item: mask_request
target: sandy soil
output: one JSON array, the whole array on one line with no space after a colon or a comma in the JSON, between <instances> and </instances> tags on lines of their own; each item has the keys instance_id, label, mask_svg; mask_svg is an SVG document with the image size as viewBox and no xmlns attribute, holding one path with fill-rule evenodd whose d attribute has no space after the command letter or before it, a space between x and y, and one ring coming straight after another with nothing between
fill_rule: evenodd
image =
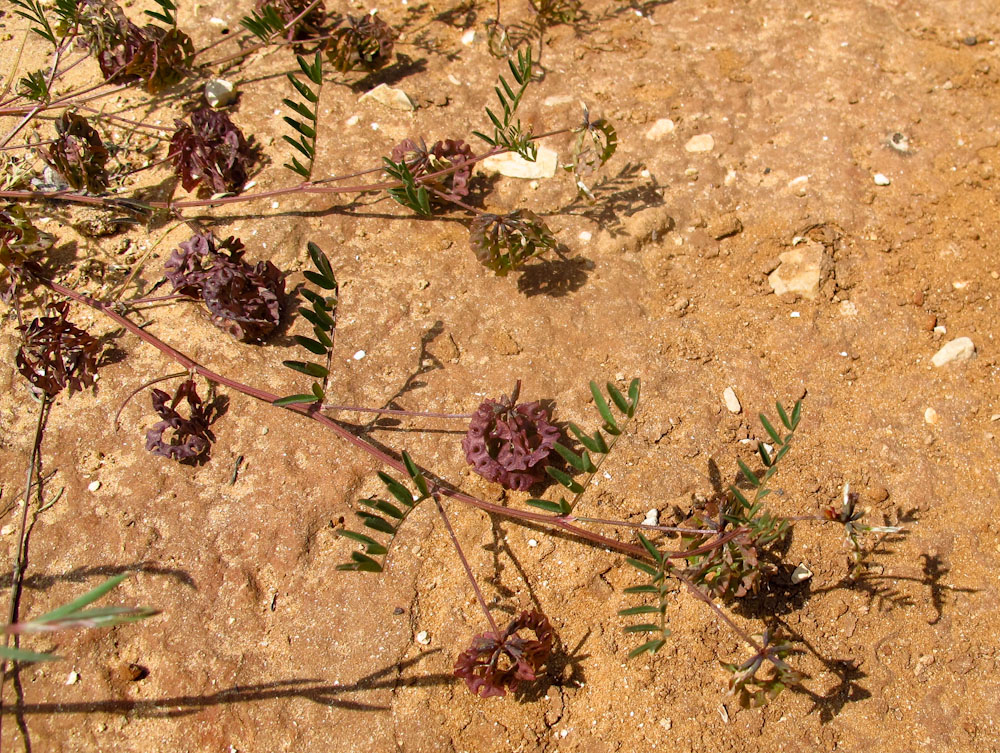
<instances>
[{"instance_id":1,"label":"sandy soil","mask_svg":"<svg viewBox=\"0 0 1000 753\"><path fill-rule=\"evenodd\" d=\"M804 396L803 421L771 505L781 515L813 514L850 482L875 520L904 521L907 535L881 548L860 584L845 585L846 551L834 526L797 526L786 561L807 564L815 576L800 587L783 584L730 612L751 631L779 624L802 648L794 662L810 679L762 710L742 710L724 692L720 661L736 661L746 649L705 607L679 591L668 615L674 636L658 656L631 661L619 616L636 573L617 554L499 520L453 503L448 510L476 574L498 615L533 606L549 616L561 642L543 680L516 697L478 701L451 674L456 655L486 626L435 510L419 507L397 538L384 575L337 573L351 548L334 533L362 496L380 491L375 461L314 424L233 393L209 464L189 469L146 453L143 433L156 419L143 395L126 405L117 433L110 419L133 388L176 367L90 310L74 308L73 320L111 338L122 358L102 369L97 389L56 401L42 442L47 494L64 493L32 529L21 615L39 614L121 570L136 570L115 598L160 608L164 614L139 625L33 640L33 649L57 648L66 661L22 668L18 695L5 685L4 746L39 751L536 751L579 753L647 750L1000 751L1000 655L996 642L1000 525L992 517L998 501L1000 228L997 195L1000 12L992 0L849 0L839 3L683 0L632 7L586 0L587 21L546 31L542 79L529 88L521 113L539 132L577 123L580 99L617 125L621 146L595 186L596 204L582 203L565 173L537 183L480 174L488 209L528 208L543 215L569 250L499 279L475 262L463 223L416 221L386 198L344 211L344 200L304 196L210 210L214 232L243 238L250 258L269 258L299 285L309 239L324 247L342 284L333 393L343 403L465 413L522 379L525 399L553 399L558 419L594 425L586 382L642 377L643 406L585 504L594 516L640 518L654 506L666 516L712 488L713 465L728 482L752 449L737 440L765 438L755 415ZM403 137L460 138L483 126L500 62L487 53L482 32L489 6L411 3L378 10L403 31L399 65L361 83L398 85L419 104L413 114L357 100L362 90L331 81L323 88L318 176L374 167ZM187 304L146 309L150 330L212 369L282 394L307 386L280 362L299 355L288 333L257 349L231 341ZM141 293L161 279L163 259L190 231L165 224L96 240L75 234L55 207L46 228L63 238L52 257L61 279L95 295L110 292L151 244L166 236L136 279ZM255 56L228 74L242 94L231 115L272 160L255 177L259 190L291 184L279 102L295 60L283 49ZM7 573L15 551L14 522L37 410L14 367L15 323L7 316L0 341L0 466L5 514L0 553ZM487 500L522 503L467 471L460 445L462 422L406 419L368 426L367 436ZM766 277L798 237L822 248L829 267L815 300L774 295ZM180 10L180 23L202 45L217 38L211 15L237 22L249 3L225 2ZM934 368L930 359L946 341L971 337L978 355L968 362ZM129 92L108 109L171 122L170 98L150 109ZM143 179L150 195L184 195L165 170ZM739 415L726 410L721 393L731 385L743 404ZM527 3L504 4L505 19L527 18ZM24 23L7 12L1 21L17 41ZM692 136L712 136L708 151L688 151ZM649 139L650 128L666 117L675 129ZM568 160L572 138L549 141Z\"/></svg>"}]
</instances>

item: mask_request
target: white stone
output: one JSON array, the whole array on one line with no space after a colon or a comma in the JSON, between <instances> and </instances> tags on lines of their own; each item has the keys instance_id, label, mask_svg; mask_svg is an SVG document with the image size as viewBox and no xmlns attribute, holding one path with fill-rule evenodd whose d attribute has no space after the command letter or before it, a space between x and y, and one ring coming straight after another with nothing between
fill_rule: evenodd
<instances>
[{"instance_id":1,"label":"white stone","mask_svg":"<svg viewBox=\"0 0 1000 753\"><path fill-rule=\"evenodd\" d=\"M423 645L428 645L430 642L430 637L427 631L421 631L416 634L415 639L417 642Z\"/></svg>"},{"instance_id":2,"label":"white stone","mask_svg":"<svg viewBox=\"0 0 1000 753\"><path fill-rule=\"evenodd\" d=\"M366 352L363 350L359 350L353 355L353 359L357 361L361 360L366 356Z\"/></svg>"},{"instance_id":3,"label":"white stone","mask_svg":"<svg viewBox=\"0 0 1000 753\"><path fill-rule=\"evenodd\" d=\"M360 118L358 115L353 115L345 121L347 126L354 126L359 122Z\"/></svg>"},{"instance_id":4,"label":"white stone","mask_svg":"<svg viewBox=\"0 0 1000 753\"><path fill-rule=\"evenodd\" d=\"M810 241L800 247L796 247L779 255L780 265L768 275L768 281L775 294L793 293L810 300L816 299L819 293L823 275L824 251L822 244Z\"/></svg>"},{"instance_id":5,"label":"white stone","mask_svg":"<svg viewBox=\"0 0 1000 753\"><path fill-rule=\"evenodd\" d=\"M838 309L841 315L847 317L856 316L858 312L856 304L849 300L844 300L840 302Z\"/></svg>"},{"instance_id":6,"label":"white stone","mask_svg":"<svg viewBox=\"0 0 1000 753\"><path fill-rule=\"evenodd\" d=\"M515 152L507 152L491 156L483 160L481 164L485 170L498 173L507 177L526 179L532 179L549 178L555 175L558 161L558 156L555 151L545 146L538 147L536 160L532 162L527 161Z\"/></svg>"},{"instance_id":7,"label":"white stone","mask_svg":"<svg viewBox=\"0 0 1000 753\"><path fill-rule=\"evenodd\" d=\"M646 140L658 140L671 133L675 130L675 124L670 118L660 118L645 133Z\"/></svg>"},{"instance_id":8,"label":"white stone","mask_svg":"<svg viewBox=\"0 0 1000 753\"><path fill-rule=\"evenodd\" d=\"M581 231L579 235L579 239L585 242L589 242L592 238L592 232L584 230L586 231Z\"/></svg>"},{"instance_id":9,"label":"white stone","mask_svg":"<svg viewBox=\"0 0 1000 753\"><path fill-rule=\"evenodd\" d=\"M92 481L88 486L88 490L92 492L96 492L101 486L101 481Z\"/></svg>"},{"instance_id":10,"label":"white stone","mask_svg":"<svg viewBox=\"0 0 1000 753\"><path fill-rule=\"evenodd\" d=\"M545 107L553 107L574 102L576 98L572 95L564 94L562 95L553 95L545 98L542 103Z\"/></svg>"},{"instance_id":11,"label":"white stone","mask_svg":"<svg viewBox=\"0 0 1000 753\"><path fill-rule=\"evenodd\" d=\"M733 388L731 387L726 387L723 393L723 399L728 410L732 413L737 414L741 412L742 408L741 404Z\"/></svg>"},{"instance_id":12,"label":"white stone","mask_svg":"<svg viewBox=\"0 0 1000 753\"><path fill-rule=\"evenodd\" d=\"M234 86L230 81L219 78L207 82L204 90L205 98L211 108L219 108L227 106L233 103L236 99L236 94Z\"/></svg>"},{"instance_id":13,"label":"white stone","mask_svg":"<svg viewBox=\"0 0 1000 753\"><path fill-rule=\"evenodd\" d=\"M975 357L976 353L975 347L971 339L967 337L961 337L953 340L944 345L932 358L932 362L935 367L940 367L953 362L965 362Z\"/></svg>"},{"instance_id":14,"label":"white stone","mask_svg":"<svg viewBox=\"0 0 1000 753\"><path fill-rule=\"evenodd\" d=\"M926 423L933 425L937 423L939 419L937 411L932 407L927 407L924 413L924 419Z\"/></svg>"},{"instance_id":15,"label":"white stone","mask_svg":"<svg viewBox=\"0 0 1000 753\"><path fill-rule=\"evenodd\" d=\"M462 35L461 40L462 44L467 45L471 45L475 39L475 30L470 29Z\"/></svg>"},{"instance_id":16,"label":"white stone","mask_svg":"<svg viewBox=\"0 0 1000 753\"><path fill-rule=\"evenodd\" d=\"M529 547L533 548L538 546L538 541L534 539L529 539L527 543Z\"/></svg>"},{"instance_id":17,"label":"white stone","mask_svg":"<svg viewBox=\"0 0 1000 753\"><path fill-rule=\"evenodd\" d=\"M404 111L414 111L416 106L412 99L403 90L390 87L383 83L359 97L359 102L370 100L380 103L392 109Z\"/></svg>"},{"instance_id":18,"label":"white stone","mask_svg":"<svg viewBox=\"0 0 1000 753\"><path fill-rule=\"evenodd\" d=\"M73 671L69 673L65 682L66 685L71 685L75 684L79 682L80 676L77 671Z\"/></svg>"},{"instance_id":19,"label":"white stone","mask_svg":"<svg viewBox=\"0 0 1000 753\"><path fill-rule=\"evenodd\" d=\"M646 512L645 518L642 525L647 525L654 526L658 525L659 509L653 508Z\"/></svg>"},{"instance_id":20,"label":"white stone","mask_svg":"<svg viewBox=\"0 0 1000 753\"><path fill-rule=\"evenodd\" d=\"M887 186L891 184L891 180L885 175L881 173L876 173L873 178L875 184L879 186Z\"/></svg>"},{"instance_id":21,"label":"white stone","mask_svg":"<svg viewBox=\"0 0 1000 753\"><path fill-rule=\"evenodd\" d=\"M711 134L699 134L690 138L686 143L684 148L687 152L694 153L698 153L709 152L713 150L715 145L714 138Z\"/></svg>"},{"instance_id":22,"label":"white stone","mask_svg":"<svg viewBox=\"0 0 1000 753\"><path fill-rule=\"evenodd\" d=\"M811 570L803 563L803 564L798 565L789 578L793 584L799 584L811 578L813 574Z\"/></svg>"}]
</instances>

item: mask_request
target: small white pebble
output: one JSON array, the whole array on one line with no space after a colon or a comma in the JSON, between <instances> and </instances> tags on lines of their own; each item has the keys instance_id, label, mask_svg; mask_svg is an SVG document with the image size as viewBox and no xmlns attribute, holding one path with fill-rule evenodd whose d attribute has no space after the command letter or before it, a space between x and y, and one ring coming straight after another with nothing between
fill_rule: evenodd
<instances>
[{"instance_id":1,"label":"small white pebble","mask_svg":"<svg viewBox=\"0 0 1000 753\"><path fill-rule=\"evenodd\" d=\"M793 584L798 584L803 582L812 577L813 573L803 562L797 566L789 578Z\"/></svg>"},{"instance_id":2,"label":"small white pebble","mask_svg":"<svg viewBox=\"0 0 1000 753\"><path fill-rule=\"evenodd\" d=\"M529 539L527 543L529 547L533 548L538 546L538 541L534 539Z\"/></svg>"},{"instance_id":3,"label":"small white pebble","mask_svg":"<svg viewBox=\"0 0 1000 753\"><path fill-rule=\"evenodd\" d=\"M366 352L363 350L359 350L353 355L353 359L357 361L361 360L366 356Z\"/></svg>"},{"instance_id":4,"label":"small white pebble","mask_svg":"<svg viewBox=\"0 0 1000 753\"><path fill-rule=\"evenodd\" d=\"M955 281L951 284L955 290L959 290L963 289L967 287L969 283L968 281Z\"/></svg>"},{"instance_id":5,"label":"small white pebble","mask_svg":"<svg viewBox=\"0 0 1000 753\"><path fill-rule=\"evenodd\" d=\"M736 414L740 413L742 409L741 404L733 388L731 387L726 387L723 393L723 397L726 407L731 413Z\"/></svg>"},{"instance_id":6,"label":"small white pebble","mask_svg":"<svg viewBox=\"0 0 1000 753\"><path fill-rule=\"evenodd\" d=\"M659 509L653 508L646 512L645 518L643 522L644 525L649 525L654 526L658 524Z\"/></svg>"},{"instance_id":7,"label":"small white pebble","mask_svg":"<svg viewBox=\"0 0 1000 753\"><path fill-rule=\"evenodd\" d=\"M243 190L245 191L250 189L257 185L257 181L256 180L252 180L248 182L243 186Z\"/></svg>"},{"instance_id":8,"label":"small white pebble","mask_svg":"<svg viewBox=\"0 0 1000 753\"><path fill-rule=\"evenodd\" d=\"M377 131L379 128L379 124L373 121L370 125L371 129Z\"/></svg>"},{"instance_id":9,"label":"small white pebble","mask_svg":"<svg viewBox=\"0 0 1000 753\"><path fill-rule=\"evenodd\" d=\"M358 115L353 115L347 119L346 124L348 126L354 126L359 122L360 118Z\"/></svg>"},{"instance_id":10,"label":"small white pebble","mask_svg":"<svg viewBox=\"0 0 1000 753\"><path fill-rule=\"evenodd\" d=\"M226 27L227 23L224 19L217 17L212 17L209 19L209 23L215 26Z\"/></svg>"},{"instance_id":11,"label":"small white pebble","mask_svg":"<svg viewBox=\"0 0 1000 753\"><path fill-rule=\"evenodd\" d=\"M282 115L282 110L280 109L276 109L273 113L275 116L279 116Z\"/></svg>"},{"instance_id":12,"label":"small white pebble","mask_svg":"<svg viewBox=\"0 0 1000 753\"><path fill-rule=\"evenodd\" d=\"M448 79L452 84L456 86L460 86L461 85L461 81L452 74L448 74Z\"/></svg>"},{"instance_id":13,"label":"small white pebble","mask_svg":"<svg viewBox=\"0 0 1000 753\"><path fill-rule=\"evenodd\" d=\"M651 177L651 172L647 169L643 169L640 174L642 178L647 178Z\"/></svg>"},{"instance_id":14,"label":"small white pebble","mask_svg":"<svg viewBox=\"0 0 1000 753\"><path fill-rule=\"evenodd\" d=\"M92 492L96 492L101 486L101 481L92 481L88 486L88 490Z\"/></svg>"},{"instance_id":15,"label":"small white pebble","mask_svg":"<svg viewBox=\"0 0 1000 753\"><path fill-rule=\"evenodd\" d=\"M5 524L0 530L0 535L5 536L12 534L16 527L12 524Z\"/></svg>"},{"instance_id":16,"label":"small white pebble","mask_svg":"<svg viewBox=\"0 0 1000 753\"><path fill-rule=\"evenodd\" d=\"M278 201L272 201L271 206L272 209L278 209L280 205Z\"/></svg>"},{"instance_id":17,"label":"small white pebble","mask_svg":"<svg viewBox=\"0 0 1000 753\"><path fill-rule=\"evenodd\" d=\"M932 425L937 423L939 419L937 411L932 407L927 407L924 413L924 418L925 422Z\"/></svg>"},{"instance_id":18,"label":"small white pebble","mask_svg":"<svg viewBox=\"0 0 1000 753\"><path fill-rule=\"evenodd\" d=\"M471 45L475 38L475 29L470 29L462 35L461 40L462 44L467 45Z\"/></svg>"},{"instance_id":19,"label":"small white pebble","mask_svg":"<svg viewBox=\"0 0 1000 753\"><path fill-rule=\"evenodd\" d=\"M790 318L800 318L800 312L796 311L794 311L790 313Z\"/></svg>"},{"instance_id":20,"label":"small white pebble","mask_svg":"<svg viewBox=\"0 0 1000 753\"><path fill-rule=\"evenodd\" d=\"M423 645L428 645L430 642L430 637L427 631L421 631L416 634L415 639L417 642Z\"/></svg>"},{"instance_id":21,"label":"small white pebble","mask_svg":"<svg viewBox=\"0 0 1000 753\"><path fill-rule=\"evenodd\" d=\"M933 331L937 333L944 334L946 334L947 330L945 326L943 325L938 325L936 326L935 326Z\"/></svg>"},{"instance_id":22,"label":"small white pebble","mask_svg":"<svg viewBox=\"0 0 1000 753\"><path fill-rule=\"evenodd\" d=\"M72 685L79 682L80 676L77 671L71 671L67 677L65 684L68 685Z\"/></svg>"},{"instance_id":23,"label":"small white pebble","mask_svg":"<svg viewBox=\"0 0 1000 753\"><path fill-rule=\"evenodd\" d=\"M875 184L879 186L886 186L890 185L891 181L887 176L881 173L876 173L873 179Z\"/></svg>"},{"instance_id":24,"label":"small white pebble","mask_svg":"<svg viewBox=\"0 0 1000 753\"><path fill-rule=\"evenodd\" d=\"M581 241L587 242L592 239L592 232L584 230L586 231L581 231L578 237Z\"/></svg>"}]
</instances>

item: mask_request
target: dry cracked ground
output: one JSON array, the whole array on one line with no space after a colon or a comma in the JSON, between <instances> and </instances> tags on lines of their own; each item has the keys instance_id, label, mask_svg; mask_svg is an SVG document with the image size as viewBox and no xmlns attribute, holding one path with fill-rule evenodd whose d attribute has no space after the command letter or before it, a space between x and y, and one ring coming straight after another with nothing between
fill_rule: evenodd
<instances>
[{"instance_id":1,"label":"dry cracked ground","mask_svg":"<svg viewBox=\"0 0 1000 753\"><path fill-rule=\"evenodd\" d=\"M146 623L31 640L35 649L57 648L63 662L24 667L4 691L3 744L10 751L539 751L571 753L649 750L1000 751L998 480L1000 223L998 212L1000 11L993 0L846 0L836 3L711 0L618 5L585 0L582 22L548 28L541 43L543 76L529 87L520 115L539 132L576 124L582 101L618 126L620 149L593 182L594 203L580 200L567 173L533 181L476 173L485 208L529 208L545 218L566 248L501 279L476 263L462 221L417 221L388 199L293 196L187 213L221 236L241 236L251 259L269 259L300 285L309 239L324 247L342 284L333 389L339 403L462 413L522 382L524 399L552 399L559 420L596 425L586 382L642 378L643 405L583 503L593 516L641 519L654 507L664 520L734 474L763 433L756 415L803 397L803 420L769 505L781 515L812 515L850 483L875 521L903 522L905 534L881 543L859 583L846 583L847 553L837 528L806 523L795 527L785 561L813 572L801 585L779 577L765 595L728 610L749 631L778 626L798 642L794 662L809 678L762 709L744 711L724 691L720 661L738 661L747 648L702 605L679 590L667 613L673 636L658 656L625 661L634 644L617 615L637 574L617 554L451 504L447 512L497 617L525 608L541 609L559 632L559 650L539 682L503 699L476 700L451 673L456 656L486 625L435 509L421 505L402 528L382 576L336 572L351 549L335 532L364 496L381 491L374 460L307 420L233 393L209 463L187 468L145 452L143 435L156 419L144 393L126 404L117 432L111 419L132 389L177 367L91 310L73 307L74 321L112 339L118 358L101 369L98 388L55 402L41 444L47 495L63 492L32 527L21 615L40 614L118 571L136 571L113 598L163 610ZM317 175L343 174L372 167L404 137L475 139L503 62L488 54L483 29L493 5L409 2L378 7L380 16L403 31L395 66L366 80L331 75L322 92ZM191 231L168 223L97 239L75 233L65 206L39 205L60 242L49 261L59 279L95 296L109 293L158 240L130 290L141 295L161 278L163 260ZM280 361L300 356L287 332L261 348L232 342L187 303L146 309L147 329L220 373L287 395L306 385ZM271 159L254 177L259 191L292 184L278 111L295 60L287 50L269 50L226 72L241 94L230 115ZM0 443L4 572L14 559L18 506L37 410L14 366L17 322L8 314L2 328ZM468 471L460 445L463 422L431 419L360 421L369 438L491 502L524 503ZM181 7L179 21L201 46L219 38L216 16L235 28L250 3L221 2ZM128 90L103 102L107 111L169 125L179 110L171 93L152 102ZM418 108L406 113L358 96L381 81L406 91ZM142 177L147 195L185 197L165 167ZM9 73L24 24L6 6L4 71ZM970 339L955 361L935 366L934 354L959 337ZM527 3L503 3L504 20L531 19ZM573 143L568 134L544 142L567 162ZM742 406L734 413L722 398L728 387ZM74 71L85 82L97 69L89 62Z\"/></svg>"}]
</instances>

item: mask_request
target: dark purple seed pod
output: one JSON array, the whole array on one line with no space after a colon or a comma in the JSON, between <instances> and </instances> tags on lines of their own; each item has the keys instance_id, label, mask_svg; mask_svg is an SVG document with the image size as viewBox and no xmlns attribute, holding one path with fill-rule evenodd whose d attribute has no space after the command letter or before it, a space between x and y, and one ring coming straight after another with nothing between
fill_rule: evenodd
<instances>
[{"instance_id":1,"label":"dark purple seed pod","mask_svg":"<svg viewBox=\"0 0 1000 753\"><path fill-rule=\"evenodd\" d=\"M513 399L484 401L474 415L462 444L467 460L478 474L509 489L524 491L545 478L544 466L561 434L560 430L551 423L549 412L539 402L515 404Z\"/></svg>"}]
</instances>

